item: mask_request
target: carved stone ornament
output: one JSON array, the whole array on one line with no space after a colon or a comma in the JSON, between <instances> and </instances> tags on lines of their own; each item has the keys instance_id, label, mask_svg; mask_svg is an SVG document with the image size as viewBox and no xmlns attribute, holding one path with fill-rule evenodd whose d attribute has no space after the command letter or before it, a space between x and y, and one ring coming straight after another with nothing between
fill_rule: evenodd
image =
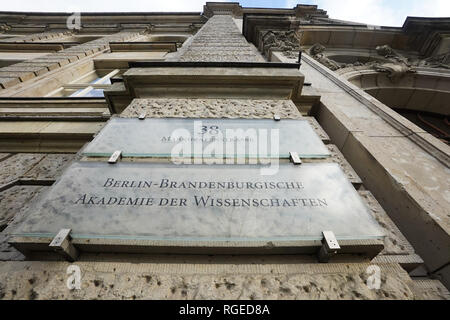
<instances>
[{"instance_id":1,"label":"carved stone ornament","mask_svg":"<svg viewBox=\"0 0 450 320\"><path fill-rule=\"evenodd\" d=\"M372 64L373 69L379 72L384 72L388 73L388 79L389 77L393 83L398 82L405 74L415 72L412 67L412 66L408 61L408 59L399 54L387 45L376 47L377 54L385 58L386 62L379 62Z\"/></svg>"},{"instance_id":2,"label":"carved stone ornament","mask_svg":"<svg viewBox=\"0 0 450 320\"><path fill-rule=\"evenodd\" d=\"M300 52L299 38L295 31L268 31L263 37L264 54L271 50L282 51L286 57L291 58L298 58L299 50Z\"/></svg>"},{"instance_id":3,"label":"carved stone ornament","mask_svg":"<svg viewBox=\"0 0 450 320\"><path fill-rule=\"evenodd\" d=\"M330 69L334 71L343 68L347 66L346 64L341 64L333 60L326 57L324 53L326 49L323 45L319 44L315 44L310 48L309 53L313 58Z\"/></svg>"},{"instance_id":4,"label":"carved stone ornament","mask_svg":"<svg viewBox=\"0 0 450 320\"><path fill-rule=\"evenodd\" d=\"M142 33L146 34L150 34L154 29L156 27L152 24L150 24L146 26L144 32Z\"/></svg>"},{"instance_id":5,"label":"carved stone ornament","mask_svg":"<svg viewBox=\"0 0 450 320\"><path fill-rule=\"evenodd\" d=\"M329 58L325 54L326 48L320 44L315 44L310 48L309 53L313 58L330 69L334 71L345 68L362 66L366 66L380 72L387 73L392 82L398 82L405 74L415 72L411 64L408 59L399 54L387 45L377 47L376 51L379 57L382 57L384 61L370 61L366 63L356 62L351 64L345 63L339 63Z\"/></svg>"},{"instance_id":6,"label":"carved stone ornament","mask_svg":"<svg viewBox=\"0 0 450 320\"><path fill-rule=\"evenodd\" d=\"M432 56L428 58L420 60L416 60L413 64L420 67L435 68L439 68L450 69L450 52L446 52L448 53L439 54L439 55Z\"/></svg>"},{"instance_id":7,"label":"carved stone ornament","mask_svg":"<svg viewBox=\"0 0 450 320\"><path fill-rule=\"evenodd\" d=\"M0 24L0 33L3 33L7 31L11 30L11 27L6 24Z\"/></svg>"}]
</instances>

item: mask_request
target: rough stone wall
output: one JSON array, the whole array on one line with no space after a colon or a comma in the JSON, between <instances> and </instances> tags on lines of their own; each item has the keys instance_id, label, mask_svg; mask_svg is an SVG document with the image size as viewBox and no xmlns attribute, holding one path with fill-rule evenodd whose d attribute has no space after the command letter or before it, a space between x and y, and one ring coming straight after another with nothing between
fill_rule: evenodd
<instances>
[{"instance_id":1,"label":"rough stone wall","mask_svg":"<svg viewBox=\"0 0 450 320\"><path fill-rule=\"evenodd\" d=\"M20 154L0 154L0 261L20 260L24 259L23 255L13 248L7 243L14 228L21 222L28 207L32 204L34 199L48 188L57 179L64 169L76 156L72 154L32 154L22 153Z\"/></svg>"},{"instance_id":2,"label":"rough stone wall","mask_svg":"<svg viewBox=\"0 0 450 320\"><path fill-rule=\"evenodd\" d=\"M291 100L261 100L239 99L135 99L124 111L120 116L134 118L144 113L149 117L186 117L209 118L252 118L256 119L263 118L273 118L274 115L280 115L281 118L290 119L298 119L302 117L299 111Z\"/></svg>"},{"instance_id":3,"label":"rough stone wall","mask_svg":"<svg viewBox=\"0 0 450 320\"><path fill-rule=\"evenodd\" d=\"M194 38L192 42L184 54L180 57L180 61L224 62L264 62L264 58L257 52L253 45L249 44L239 30L232 17L228 15L215 15L204 25Z\"/></svg>"},{"instance_id":4,"label":"rough stone wall","mask_svg":"<svg viewBox=\"0 0 450 320\"><path fill-rule=\"evenodd\" d=\"M121 32L116 34L111 35L98 39L73 47L54 53L50 54L34 59L25 61L6 67L0 68L0 90L12 87L18 84L42 75L48 72L64 66L70 63L77 61L107 48L110 42L116 42L127 41L140 35L138 32Z\"/></svg>"},{"instance_id":5,"label":"rough stone wall","mask_svg":"<svg viewBox=\"0 0 450 320\"><path fill-rule=\"evenodd\" d=\"M84 257L78 264L82 271L82 291L70 291L66 286L68 264L63 262L12 262L24 258L6 243L13 227L23 219L21 212L26 212L35 197L45 191L61 172L74 155L12 154L0 154L0 226L7 227L0 235L0 260L10 261L0 265L0 299L245 299L449 299L448 293L440 284L429 281L412 281L396 261L389 263L377 263L382 269L382 286L380 290L371 290L366 286L368 264L346 262L339 264L321 265L294 259L288 263L283 263L282 259L273 265L260 261L266 257L258 258L258 262L246 263L241 261L223 262L227 258L211 257L209 262L199 261L186 263L181 256L178 261L167 262L168 257L151 257L155 263L147 263L139 258L131 263L129 257L122 257L120 261L108 260L95 262L103 257ZM272 118L275 113L284 118L302 118L292 101L284 100L168 99L136 99L121 116L136 117L144 112L150 117L185 117ZM229 16L214 16L200 32L180 61L210 61L255 62L263 60L244 39ZM386 248L382 254L386 256L410 256L415 252L370 193L361 190L361 195L369 206L373 215L389 234L385 242ZM354 185L363 183L335 146L329 145L334 161L340 163ZM97 45L106 46L108 42L93 42L91 47L77 47L67 53L73 60L93 53ZM329 138L315 121L315 128L324 141ZM33 63L45 65L53 58ZM60 67L62 62L51 61Z\"/></svg>"},{"instance_id":6,"label":"rough stone wall","mask_svg":"<svg viewBox=\"0 0 450 320\"><path fill-rule=\"evenodd\" d=\"M66 287L68 262L18 262L0 265L0 299L158 299L181 300L212 299L239 300L258 300L263 299L290 300L329 299L358 300L412 300L425 298L423 290L418 289L405 271L395 264L381 264L381 290L370 290L366 284L369 276L366 271L369 264L302 264L296 263L277 265L258 263L233 265L212 262L188 264L182 262L166 263L134 263L82 262L77 263L82 273L81 290L70 290ZM428 298L445 299L448 293L443 289L429 290L433 287L428 284Z\"/></svg>"}]
</instances>

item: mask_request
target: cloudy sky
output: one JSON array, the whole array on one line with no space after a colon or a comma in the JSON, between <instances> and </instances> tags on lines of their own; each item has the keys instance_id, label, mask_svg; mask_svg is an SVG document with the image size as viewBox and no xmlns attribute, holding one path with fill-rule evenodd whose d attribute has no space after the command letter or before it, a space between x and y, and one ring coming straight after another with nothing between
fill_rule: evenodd
<instances>
[{"instance_id":1,"label":"cloudy sky","mask_svg":"<svg viewBox=\"0 0 450 320\"><path fill-rule=\"evenodd\" d=\"M248 7L293 8L297 3L310 4L316 4L321 8L328 11L329 16L333 18L386 26L402 26L406 16L450 17L450 0L333 0L241 0L241 5ZM37 11L60 12L72 12L76 11L87 12L115 12L120 11L125 12L154 11L188 11L201 12L203 6L207 0L90 0L19 0L13 1L1 0L0 11ZM239 0L231 0L237 2Z\"/></svg>"}]
</instances>

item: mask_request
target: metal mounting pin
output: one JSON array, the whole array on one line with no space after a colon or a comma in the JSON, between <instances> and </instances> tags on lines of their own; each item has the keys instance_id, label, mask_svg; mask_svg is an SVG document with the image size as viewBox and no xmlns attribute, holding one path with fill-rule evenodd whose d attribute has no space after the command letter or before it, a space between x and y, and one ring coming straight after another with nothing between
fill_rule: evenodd
<instances>
[{"instance_id":1,"label":"metal mounting pin","mask_svg":"<svg viewBox=\"0 0 450 320\"><path fill-rule=\"evenodd\" d=\"M341 248L336 238L334 233L331 231L324 231L323 234L324 237L322 241L322 246L318 254L318 258L319 262L324 263L328 263L331 257L337 254L340 249L341 251Z\"/></svg>"},{"instance_id":2,"label":"metal mounting pin","mask_svg":"<svg viewBox=\"0 0 450 320\"><path fill-rule=\"evenodd\" d=\"M108 163L113 164L117 163L120 158L121 160L122 155L122 151L118 150L120 151L115 151L110 158L109 157Z\"/></svg>"},{"instance_id":3,"label":"metal mounting pin","mask_svg":"<svg viewBox=\"0 0 450 320\"><path fill-rule=\"evenodd\" d=\"M72 240L70 234L72 230L70 229L61 229L58 233L53 239L49 246L51 248L56 252L64 257L68 262L74 262L77 258L79 254L77 249L74 246L71 241Z\"/></svg>"},{"instance_id":4,"label":"metal mounting pin","mask_svg":"<svg viewBox=\"0 0 450 320\"><path fill-rule=\"evenodd\" d=\"M302 161L297 152L290 152L290 158L291 162L292 162L296 165L301 165L302 163Z\"/></svg>"}]
</instances>

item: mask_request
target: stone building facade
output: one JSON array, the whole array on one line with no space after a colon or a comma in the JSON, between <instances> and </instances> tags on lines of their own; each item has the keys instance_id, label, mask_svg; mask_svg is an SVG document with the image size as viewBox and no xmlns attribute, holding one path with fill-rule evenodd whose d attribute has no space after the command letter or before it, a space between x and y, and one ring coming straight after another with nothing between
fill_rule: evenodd
<instances>
[{"instance_id":1,"label":"stone building facade","mask_svg":"<svg viewBox=\"0 0 450 320\"><path fill-rule=\"evenodd\" d=\"M450 18L408 18L402 28L381 27L330 19L325 11L310 5L299 5L292 9L245 8L236 3L207 2L202 13L145 13L127 14L91 13L81 14L81 24L75 29L67 29L68 14L0 12L0 298L7 299L434 299L449 299L450 277L450 128L449 124L450 70ZM73 264L47 248L52 238L18 239L15 231L33 212L39 199L45 195L74 162L93 161L81 151L107 126L111 119L136 118L142 116L148 118L272 119L276 116L285 119L306 120L332 155L326 159L304 159L305 163L337 163L386 236L377 242L365 240L353 242L340 241L344 252L332 257L328 263L320 263L314 250L320 247L320 241L304 252L280 252L272 242L265 245L265 250L242 251L224 246L208 252L187 250L171 254L170 250L137 249L139 243L130 249L116 250L119 244L72 239L80 255ZM75 263L82 272L81 290L66 287L68 267ZM378 267L381 283L379 289L370 289L373 266ZM124 156L122 162L152 162L147 159L128 159Z\"/></svg>"}]
</instances>

